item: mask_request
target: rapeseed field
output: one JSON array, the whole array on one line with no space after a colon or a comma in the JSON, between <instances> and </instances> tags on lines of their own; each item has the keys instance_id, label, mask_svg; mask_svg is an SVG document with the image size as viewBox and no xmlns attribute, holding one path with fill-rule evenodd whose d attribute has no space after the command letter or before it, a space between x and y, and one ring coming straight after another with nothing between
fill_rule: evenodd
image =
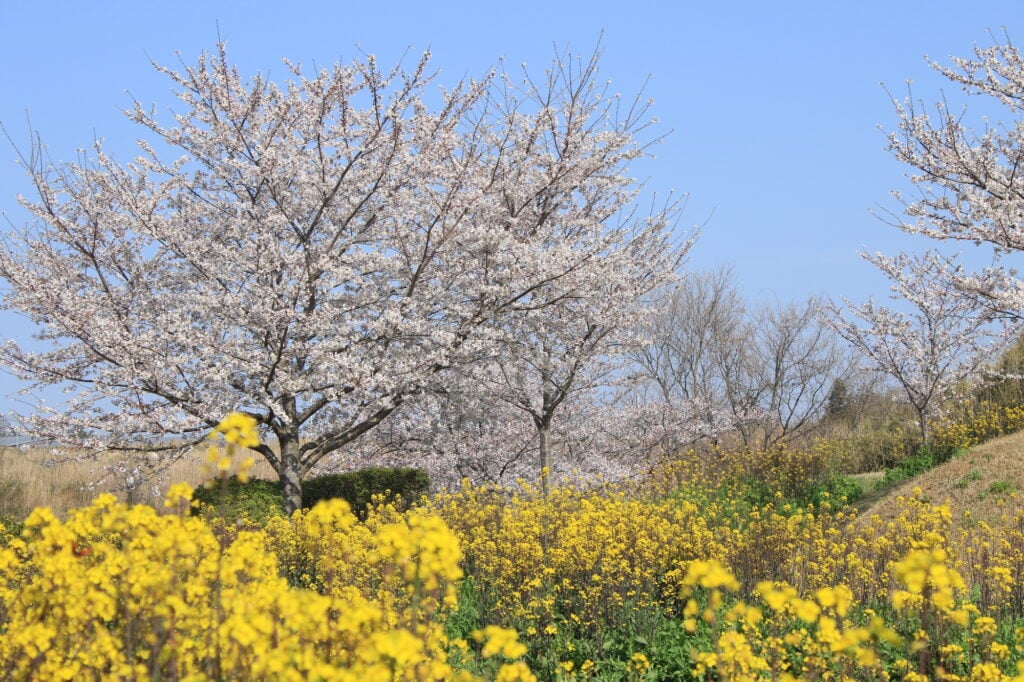
<instances>
[{"instance_id":1,"label":"rapeseed field","mask_svg":"<svg viewBox=\"0 0 1024 682\"><path fill-rule=\"evenodd\" d=\"M952 508L917 491L898 501L898 513L888 518L859 515L821 475L828 445L756 453L709 450L680 454L638 481L556 488L546 495L525 482L514 489L470 485L421 500L406 510L382 501L360 520L341 499L257 523L191 515L192 489L173 485L163 508L123 503L106 494L60 519L44 507L0 531L0 677L12 680L961 680L1024 680L1024 512L1009 504L1000 522L955 523ZM253 437L252 426L233 416L221 425L225 445L209 458L213 478L246 469L235 451Z\"/></svg>"}]
</instances>

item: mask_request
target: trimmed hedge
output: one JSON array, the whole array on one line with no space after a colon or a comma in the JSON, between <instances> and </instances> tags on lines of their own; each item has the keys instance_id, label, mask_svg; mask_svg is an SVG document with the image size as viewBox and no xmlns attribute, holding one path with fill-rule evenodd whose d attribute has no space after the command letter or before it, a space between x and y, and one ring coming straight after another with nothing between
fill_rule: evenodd
<instances>
[{"instance_id":1,"label":"trimmed hedge","mask_svg":"<svg viewBox=\"0 0 1024 682\"><path fill-rule=\"evenodd\" d=\"M400 501L403 509L429 491L429 477L420 469L375 467L349 473L319 476L305 481L302 490L302 507L308 509L321 500L339 498L348 501L354 513L363 519L375 495L380 495L388 502ZM261 525L271 516L284 514L284 497L278 482L254 478L243 484L235 476L222 481L216 481L212 487L201 487L195 491L194 499L201 504L192 513L205 517L220 517L231 523L245 519Z\"/></svg>"},{"instance_id":2,"label":"trimmed hedge","mask_svg":"<svg viewBox=\"0 0 1024 682\"><path fill-rule=\"evenodd\" d=\"M215 481L211 487L201 487L195 490L193 499L201 504L192 510L194 514L205 518L218 517L230 522L235 522L246 519L257 524L263 524L272 516L284 516L284 497L278 482L253 478L244 484L234 476L227 479Z\"/></svg>"},{"instance_id":3,"label":"trimmed hedge","mask_svg":"<svg viewBox=\"0 0 1024 682\"><path fill-rule=\"evenodd\" d=\"M406 507L429 491L429 479L426 473L420 469L406 468L373 467L349 473L325 475L313 478L303 483L302 492L302 508L309 508L322 500L340 498L348 501L354 513L361 518L364 517L374 495L383 495L386 501L391 502L398 501Z\"/></svg>"}]
</instances>

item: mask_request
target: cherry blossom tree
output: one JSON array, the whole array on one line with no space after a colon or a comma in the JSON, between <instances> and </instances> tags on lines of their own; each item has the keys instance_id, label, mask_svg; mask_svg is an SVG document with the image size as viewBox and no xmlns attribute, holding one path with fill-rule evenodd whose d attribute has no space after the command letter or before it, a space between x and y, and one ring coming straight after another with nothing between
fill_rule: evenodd
<instances>
[{"instance_id":1,"label":"cherry blossom tree","mask_svg":"<svg viewBox=\"0 0 1024 682\"><path fill-rule=\"evenodd\" d=\"M975 47L972 58L952 58L950 67L932 61L933 68L971 97L981 97L985 112L971 128L968 107L954 107L944 96L932 110L910 97L892 100L899 119L898 129L887 136L892 155L915 170L908 178L917 190L916 195L893 193L905 209L905 216L893 220L902 230L942 240L959 240L992 246L994 266L974 274L958 269L953 262L944 277L962 293L977 296L995 310L1014 318L1024 317L1024 284L1014 270L1001 261L1024 250L1024 176L1024 60L1007 36L988 47ZM997 119L1000 112L1007 115L1005 122Z\"/></svg>"},{"instance_id":2,"label":"cherry blossom tree","mask_svg":"<svg viewBox=\"0 0 1024 682\"><path fill-rule=\"evenodd\" d=\"M495 355L488 362L466 367L466 379L474 387L471 392L483 396L490 404L501 403L523 413L536 429L538 467L542 491L548 492L553 450L552 440L558 415L568 400L592 406L596 392L614 380L627 348L642 344L632 331L650 310L640 305L641 298L670 281L688 244L675 248L638 237L630 240L631 249L618 259L608 259L604 265L618 272L620 276L600 278L612 286L602 295L579 296L571 287L545 288L536 295L535 301L547 299L545 315L527 315L522 325L504 339ZM562 305L555 305L556 299L563 299ZM569 442L585 440L575 436Z\"/></svg>"},{"instance_id":3,"label":"cherry blossom tree","mask_svg":"<svg viewBox=\"0 0 1024 682\"><path fill-rule=\"evenodd\" d=\"M436 90L426 54L412 69L381 70L373 58L308 74L286 60L292 79L280 86L259 75L244 80L222 46L180 71L157 66L176 86L180 109L165 123L158 110L136 103L126 114L146 132L136 159L119 163L99 143L73 163L53 163L38 141L21 157L38 196L22 201L35 220L8 233L0 250L0 274L8 284L4 305L33 319L49 349L32 353L13 341L5 342L0 360L18 376L40 386L63 384L72 392L61 410L41 410L28 421L34 432L65 442L84 432L105 444L130 448L168 434L201 434L232 409L248 411L270 438L256 449L278 471L289 509L300 505L302 480L325 456L358 443L411 399L444 383L446 371L495 355L495 346L592 297L630 297L637 271L657 282L666 259L637 263L660 249L672 255L673 203L637 214L637 187L627 169L650 145L648 102L618 98L597 81L598 59L559 55L541 81L500 71Z\"/></svg>"},{"instance_id":4,"label":"cherry blossom tree","mask_svg":"<svg viewBox=\"0 0 1024 682\"><path fill-rule=\"evenodd\" d=\"M536 328L517 341L511 339L501 346L502 353L486 362L465 368L462 378L463 391L446 393L443 412L455 418L445 426L448 431L459 430L458 423L515 425L517 437L510 438L508 444L498 446L497 451L507 453L501 459L516 463L516 467L502 467L501 477L512 471L523 477L523 465L530 466L544 493L548 493L556 450L564 464L570 451L579 452L581 443L592 440L578 417L594 402L595 394L611 364L608 357L594 355L603 345L612 331L595 324L585 324L578 328L570 325L558 329L563 333L538 336ZM578 337L570 335L574 331L581 333Z\"/></svg>"},{"instance_id":5,"label":"cherry blossom tree","mask_svg":"<svg viewBox=\"0 0 1024 682\"><path fill-rule=\"evenodd\" d=\"M903 303L902 309L879 305L873 299L858 305L845 300L846 310L832 303L828 319L840 335L865 356L882 372L894 379L917 415L922 443L929 444L928 422L952 387L974 374L990 357L993 349L1003 337L991 324L992 314L952 288L947 273L959 271L954 258L929 252L921 256L901 255L892 258L877 254L861 254L891 279L892 298Z\"/></svg>"},{"instance_id":6,"label":"cherry blossom tree","mask_svg":"<svg viewBox=\"0 0 1024 682\"><path fill-rule=\"evenodd\" d=\"M535 430L525 415L501 401L488 401L473 385L467 385L449 374L444 384L423 392L406 402L378 427L349 447L333 452L320 463L319 468L329 472L356 470L371 462L376 466L414 466L427 472L433 489L457 489L464 479L476 484L508 484L522 478L534 481L537 461Z\"/></svg>"},{"instance_id":7,"label":"cherry blossom tree","mask_svg":"<svg viewBox=\"0 0 1024 682\"><path fill-rule=\"evenodd\" d=\"M483 392L471 383L464 392L453 382L440 394L420 395L404 404L395 414L351 447L334 452L320 463L325 471L352 470L370 461L382 466L415 466L426 470L434 488L457 488L464 479L476 484L515 485L518 481L535 482L540 454L538 433L532 416L509 401ZM550 485L587 485L597 482L622 481L644 475L670 455L699 441L716 436L705 421L708 407L694 403L628 403L610 400L608 395L577 390L558 407L549 432L550 466L547 478ZM719 424L728 424L723 414Z\"/></svg>"}]
</instances>

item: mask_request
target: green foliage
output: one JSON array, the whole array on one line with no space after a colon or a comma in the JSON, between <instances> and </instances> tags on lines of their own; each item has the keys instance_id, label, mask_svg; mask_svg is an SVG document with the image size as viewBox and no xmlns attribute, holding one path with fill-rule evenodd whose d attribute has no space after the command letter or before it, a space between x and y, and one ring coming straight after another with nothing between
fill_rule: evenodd
<instances>
[{"instance_id":1,"label":"green foliage","mask_svg":"<svg viewBox=\"0 0 1024 682\"><path fill-rule=\"evenodd\" d=\"M912 456L907 458L895 466L886 469L881 485L889 485L903 481L918 475L934 467L943 460L937 458L935 453L927 447L923 446Z\"/></svg>"},{"instance_id":2,"label":"green foliage","mask_svg":"<svg viewBox=\"0 0 1024 682\"><path fill-rule=\"evenodd\" d=\"M719 487L717 494L718 501L724 503L730 496L734 497L739 503L736 510L742 510L745 515L754 509L763 507L772 501L775 492L766 480L750 477L745 477L738 482L738 486L732 487L726 484Z\"/></svg>"},{"instance_id":3,"label":"green foliage","mask_svg":"<svg viewBox=\"0 0 1024 682\"><path fill-rule=\"evenodd\" d=\"M0 516L0 547L4 547L9 543L11 539L18 537L21 533L24 527L23 521L10 518L4 516Z\"/></svg>"},{"instance_id":4,"label":"green foliage","mask_svg":"<svg viewBox=\"0 0 1024 682\"><path fill-rule=\"evenodd\" d=\"M946 445L920 446L915 454L902 460L892 467L886 468L884 476L879 485L885 486L897 483L912 478L953 458L961 456L965 451L961 448Z\"/></svg>"},{"instance_id":5,"label":"green foliage","mask_svg":"<svg viewBox=\"0 0 1024 682\"><path fill-rule=\"evenodd\" d=\"M1016 489L1015 484L1010 481L1005 480L1001 480L992 483L988 490L993 494L1002 494L1010 492Z\"/></svg>"},{"instance_id":6,"label":"green foliage","mask_svg":"<svg viewBox=\"0 0 1024 682\"><path fill-rule=\"evenodd\" d=\"M714 507L723 511L723 516L744 520L754 511L770 506L778 510L787 508L794 512L804 509L811 505L819 508L826 503L837 509L846 504L851 504L863 495L864 489L862 485L850 477L837 473L832 473L815 481L807 481L805 486L798 490L782 495L766 481L752 477L745 477L737 481L726 481L715 487L684 486L677 490L675 497L689 501L701 507Z\"/></svg>"},{"instance_id":7,"label":"green foliage","mask_svg":"<svg viewBox=\"0 0 1024 682\"><path fill-rule=\"evenodd\" d=\"M970 472L965 476L954 484L954 487L961 490L967 488L970 483L980 480L982 476L981 472L975 469Z\"/></svg>"},{"instance_id":8,"label":"green foliage","mask_svg":"<svg viewBox=\"0 0 1024 682\"><path fill-rule=\"evenodd\" d=\"M236 476L225 479L213 481L210 487L201 487L194 492L194 500L199 502L199 506L193 510L195 514L205 518L219 517L230 524L245 520L261 526L270 517L284 515L284 497L278 482L254 478L243 483Z\"/></svg>"},{"instance_id":9,"label":"green foliage","mask_svg":"<svg viewBox=\"0 0 1024 682\"><path fill-rule=\"evenodd\" d=\"M531 648L527 658L532 670L543 680L572 679L625 680L652 679L630 669L629 661L636 653L644 653L657 670L658 680L693 680L691 652L696 649L706 650L713 647L712 629L705 622L699 622L696 633L687 633L679 615L656 607L641 607L627 602L616 607L609 605L609 617L616 627L591 629L570 618L559 616L553 624L552 634L535 635L543 638L547 646ZM450 641L465 640L471 649L479 649L471 634L491 622L479 587L471 575L460 581L458 588L458 609L447 614L444 632ZM494 659L483 659L478 655L468 657L466 669L487 679L494 679L498 664ZM530 624L526 621L511 621L503 624L525 633ZM456 646L450 652L456 664L463 664L463 652ZM574 674L566 675L567 665L571 665Z\"/></svg>"},{"instance_id":10,"label":"green foliage","mask_svg":"<svg viewBox=\"0 0 1024 682\"><path fill-rule=\"evenodd\" d=\"M348 501L354 513L361 518L365 516L367 509L373 502L375 496L382 496L387 501L402 501L407 504L418 499L429 491L429 478L424 471L413 468L401 468L373 467L350 473L325 475L316 477L304 482L302 490L302 508L309 508L322 500L339 498Z\"/></svg>"},{"instance_id":11,"label":"green foliage","mask_svg":"<svg viewBox=\"0 0 1024 682\"><path fill-rule=\"evenodd\" d=\"M827 502L833 505L852 504L864 494L864 488L860 483L850 477L837 473L832 473L823 481L810 486L805 497L797 502L805 504L809 503L819 507Z\"/></svg>"},{"instance_id":12,"label":"green foliage","mask_svg":"<svg viewBox=\"0 0 1024 682\"><path fill-rule=\"evenodd\" d=\"M776 491L762 481L746 481L742 490L743 498L751 509L758 509L772 503L779 508L789 505L795 510L804 509L810 505L819 507L825 502L836 508L852 503L864 493L863 487L855 480L847 476L834 472L821 477L808 480L799 488L790 490L780 498Z\"/></svg>"},{"instance_id":13,"label":"green foliage","mask_svg":"<svg viewBox=\"0 0 1024 682\"><path fill-rule=\"evenodd\" d=\"M994 482L983 492L978 495L979 499L984 499L992 495L998 496L1010 493L1016 490L1017 488L1013 482L1005 480L999 480Z\"/></svg>"},{"instance_id":14,"label":"green foliage","mask_svg":"<svg viewBox=\"0 0 1024 682\"><path fill-rule=\"evenodd\" d=\"M738 481L725 481L714 487L703 486L699 484L688 484L680 486L670 497L692 503L699 508L721 508L723 517L734 519L745 519L754 510L764 505L772 496L770 489L763 481L748 477Z\"/></svg>"},{"instance_id":15,"label":"green foliage","mask_svg":"<svg viewBox=\"0 0 1024 682\"><path fill-rule=\"evenodd\" d=\"M429 490L429 479L424 471L410 468L369 468L355 472L315 477L303 483L302 507L309 509L321 500L339 498L348 501L356 516L364 517L375 497L380 497L385 501L416 501ZM220 518L229 523L236 523L244 519L259 526L272 516L284 515L284 497L278 482L253 478L243 483L233 476L226 479L212 482L211 487L202 487L195 491L194 499L200 503L194 513L205 518Z\"/></svg>"},{"instance_id":16,"label":"green foliage","mask_svg":"<svg viewBox=\"0 0 1024 682\"><path fill-rule=\"evenodd\" d=\"M693 652L711 650L714 641L712 630L705 622L699 620L697 630L693 633L687 633L681 618L665 618L659 625L653 639L653 645L650 650L650 658L653 669L658 671L659 679L672 680L682 680L691 679L693 665L692 658Z\"/></svg>"},{"instance_id":17,"label":"green foliage","mask_svg":"<svg viewBox=\"0 0 1024 682\"><path fill-rule=\"evenodd\" d=\"M931 451L935 465L942 464L962 455L966 452L966 448L960 447L953 445L940 445L932 444L927 447Z\"/></svg>"},{"instance_id":18,"label":"green foliage","mask_svg":"<svg viewBox=\"0 0 1024 682\"><path fill-rule=\"evenodd\" d=\"M907 421L899 417L893 417L884 421L866 423L850 437L850 450L856 454L856 461L850 472L876 471L896 466L914 452L919 443L919 436L907 426Z\"/></svg>"},{"instance_id":19,"label":"green foliage","mask_svg":"<svg viewBox=\"0 0 1024 682\"><path fill-rule=\"evenodd\" d=\"M494 623L490 620L478 585L471 574L458 581L456 588L457 592L458 608L446 611L444 623L444 632L448 642L459 642L459 645L449 647L449 661L455 668L465 670L486 680L492 680L496 678L502 662L500 656L485 658L481 655L481 643L474 638L474 633Z\"/></svg>"},{"instance_id":20,"label":"green foliage","mask_svg":"<svg viewBox=\"0 0 1024 682\"><path fill-rule=\"evenodd\" d=\"M825 419L829 421L849 421L852 417L854 399L846 382L841 379L836 379L831 386L827 399L825 407Z\"/></svg>"},{"instance_id":21,"label":"green foliage","mask_svg":"<svg viewBox=\"0 0 1024 682\"><path fill-rule=\"evenodd\" d=\"M457 597L459 604L459 608L450 612L445 621L445 634L449 640L468 640L472 638L472 632L486 626L484 610L479 592L471 574L458 582L457 589Z\"/></svg>"}]
</instances>

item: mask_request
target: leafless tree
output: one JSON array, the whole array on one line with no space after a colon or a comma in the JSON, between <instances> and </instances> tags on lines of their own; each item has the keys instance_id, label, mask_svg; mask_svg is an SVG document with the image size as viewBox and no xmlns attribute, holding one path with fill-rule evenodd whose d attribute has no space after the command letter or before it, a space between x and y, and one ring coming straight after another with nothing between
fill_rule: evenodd
<instances>
[{"instance_id":1,"label":"leafless tree","mask_svg":"<svg viewBox=\"0 0 1024 682\"><path fill-rule=\"evenodd\" d=\"M854 371L854 362L831 331L818 322L821 303L814 297L801 304L772 304L751 308L738 290L730 267L721 267L713 271L688 273L657 315L644 330L650 343L632 356L645 387L662 401L699 400L720 415L723 408L746 446L767 447L783 439L808 432L823 413L833 383Z\"/></svg>"}]
</instances>

